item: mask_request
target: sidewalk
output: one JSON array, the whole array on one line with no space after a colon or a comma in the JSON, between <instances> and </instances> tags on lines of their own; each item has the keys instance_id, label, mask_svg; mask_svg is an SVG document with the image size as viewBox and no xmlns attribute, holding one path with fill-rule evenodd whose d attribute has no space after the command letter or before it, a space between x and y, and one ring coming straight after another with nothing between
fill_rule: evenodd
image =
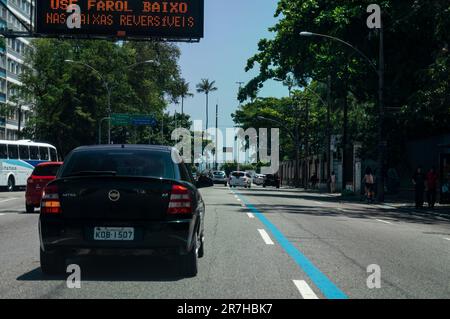
<instances>
[{"instance_id":1,"label":"sidewalk","mask_svg":"<svg viewBox=\"0 0 450 319\"><path fill-rule=\"evenodd\" d=\"M436 203L434 210L428 208L426 201L422 209L416 209L415 207L414 198L411 199L407 194L404 193L399 195L385 195L385 203L379 203L375 201L374 203L369 205L383 209L397 209L401 211L418 214L424 214L440 216L450 218L450 205L448 204L443 205ZM368 204L362 197L357 195L351 196L344 196L339 193L333 194L328 193L317 190L296 189L292 187L282 187L281 189L296 191L300 192L306 195L316 196L319 195L327 198L328 201L334 201L337 203L360 204Z\"/></svg>"}]
</instances>

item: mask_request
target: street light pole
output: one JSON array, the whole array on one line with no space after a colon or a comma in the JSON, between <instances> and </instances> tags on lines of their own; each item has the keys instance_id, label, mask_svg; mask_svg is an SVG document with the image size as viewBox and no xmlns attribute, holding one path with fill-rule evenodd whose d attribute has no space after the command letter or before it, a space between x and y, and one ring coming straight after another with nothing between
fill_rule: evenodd
<instances>
[{"instance_id":1,"label":"street light pole","mask_svg":"<svg viewBox=\"0 0 450 319\"><path fill-rule=\"evenodd\" d=\"M110 120L110 117L105 117L101 119L99 123L99 140L98 144L101 145L101 141L102 131L101 129L103 121L106 120Z\"/></svg>"},{"instance_id":2,"label":"street light pole","mask_svg":"<svg viewBox=\"0 0 450 319\"><path fill-rule=\"evenodd\" d=\"M308 37L313 36L321 37L333 40L341 43L351 48L367 61L368 63L378 76L379 81L378 96L379 103L378 120L378 157L377 161L378 167L377 174L378 202L384 202L384 175L383 168L384 170L385 153L386 141L384 141L384 133L383 135L385 110L384 101L384 75L385 71L384 60L384 32L382 24L379 30L380 35L379 56L379 64L378 68L364 53L354 46L343 40L333 36L309 32L301 32L299 36L304 36Z\"/></svg>"},{"instance_id":3,"label":"street light pole","mask_svg":"<svg viewBox=\"0 0 450 319\"><path fill-rule=\"evenodd\" d=\"M384 76L385 72L384 49L384 33L383 22L381 22L381 26L379 30L380 45L379 46L379 107L378 130L378 136L379 146L378 156L377 163L378 161L377 180L378 180L377 187L377 200L380 202L384 202L384 186L385 182L384 177L384 165L385 159L386 143L384 140L384 120L385 116L384 95Z\"/></svg>"},{"instance_id":4,"label":"street light pole","mask_svg":"<svg viewBox=\"0 0 450 319\"><path fill-rule=\"evenodd\" d=\"M100 79L102 81L105 88L107 92L107 110L108 116L107 118L109 119L108 124L108 144L111 144L111 119L112 115L111 102L111 88L108 82L102 73L101 73L96 69L90 65L86 63L80 61L76 61L68 59L66 59L65 62L68 63L78 64L88 68L96 74ZM148 61L139 62L125 67L125 69L130 69L134 67L142 64L151 63L158 65L160 64L156 61L152 60L146 60Z\"/></svg>"}]
</instances>

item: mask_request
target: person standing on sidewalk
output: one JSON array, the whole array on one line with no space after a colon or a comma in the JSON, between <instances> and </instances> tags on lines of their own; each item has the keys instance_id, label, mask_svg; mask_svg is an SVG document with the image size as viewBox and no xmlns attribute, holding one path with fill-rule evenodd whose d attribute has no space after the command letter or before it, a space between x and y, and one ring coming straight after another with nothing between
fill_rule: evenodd
<instances>
[{"instance_id":1,"label":"person standing on sidewalk","mask_svg":"<svg viewBox=\"0 0 450 319\"><path fill-rule=\"evenodd\" d=\"M336 191L336 175L334 171L331 174L329 181L330 183L330 189L332 194L334 194Z\"/></svg>"},{"instance_id":2,"label":"person standing on sidewalk","mask_svg":"<svg viewBox=\"0 0 450 319\"><path fill-rule=\"evenodd\" d=\"M424 201L425 180L425 176L422 171L422 167L418 167L414 175L413 176L412 181L414 185L415 189L415 205L416 209L419 209L423 207Z\"/></svg>"},{"instance_id":3,"label":"person standing on sidewalk","mask_svg":"<svg viewBox=\"0 0 450 319\"><path fill-rule=\"evenodd\" d=\"M363 179L365 186L366 193L366 197L368 202L372 202L373 201L374 193L374 188L375 180L374 176L370 167L367 167L366 170L365 175Z\"/></svg>"},{"instance_id":4,"label":"person standing on sidewalk","mask_svg":"<svg viewBox=\"0 0 450 319\"><path fill-rule=\"evenodd\" d=\"M438 176L436 172L435 171L435 167L432 167L426 176L427 196L427 200L429 208L434 209L434 208L436 201L437 186Z\"/></svg>"}]
</instances>

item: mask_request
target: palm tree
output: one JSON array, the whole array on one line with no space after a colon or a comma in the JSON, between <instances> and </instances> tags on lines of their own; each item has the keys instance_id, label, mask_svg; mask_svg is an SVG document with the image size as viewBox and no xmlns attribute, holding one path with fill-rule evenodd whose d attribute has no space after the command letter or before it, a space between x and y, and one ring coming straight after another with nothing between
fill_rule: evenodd
<instances>
[{"instance_id":1,"label":"palm tree","mask_svg":"<svg viewBox=\"0 0 450 319\"><path fill-rule=\"evenodd\" d=\"M189 83L184 80L186 79L182 79L180 82L179 87L179 95L181 98L181 111L183 116L184 114L184 99L189 97L193 97L194 95L188 91L190 90L189 86Z\"/></svg>"},{"instance_id":2,"label":"palm tree","mask_svg":"<svg viewBox=\"0 0 450 319\"><path fill-rule=\"evenodd\" d=\"M200 83L196 85L197 89L197 93L204 93L206 97L206 130L208 129L209 119L209 112L208 108L209 98L209 93L217 90L219 89L213 85L215 85L215 81L209 81L209 79L202 79Z\"/></svg>"}]
</instances>

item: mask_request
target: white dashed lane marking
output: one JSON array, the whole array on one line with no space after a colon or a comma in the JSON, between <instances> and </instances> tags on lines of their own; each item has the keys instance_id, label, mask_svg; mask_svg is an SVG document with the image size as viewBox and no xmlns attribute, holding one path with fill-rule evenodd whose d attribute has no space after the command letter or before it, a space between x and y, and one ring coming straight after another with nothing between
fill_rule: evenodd
<instances>
[{"instance_id":1,"label":"white dashed lane marking","mask_svg":"<svg viewBox=\"0 0 450 319\"><path fill-rule=\"evenodd\" d=\"M377 221L382 223L389 224L393 224L390 222L379 219L376 219Z\"/></svg>"},{"instance_id":2,"label":"white dashed lane marking","mask_svg":"<svg viewBox=\"0 0 450 319\"><path fill-rule=\"evenodd\" d=\"M302 280L294 280L294 283L302 296L305 299L319 299L317 296L310 287L306 281Z\"/></svg>"},{"instance_id":3,"label":"white dashed lane marking","mask_svg":"<svg viewBox=\"0 0 450 319\"><path fill-rule=\"evenodd\" d=\"M274 245L274 243L268 234L264 229L258 229L258 231L266 244L269 245Z\"/></svg>"},{"instance_id":4,"label":"white dashed lane marking","mask_svg":"<svg viewBox=\"0 0 450 319\"><path fill-rule=\"evenodd\" d=\"M247 213L247 216L252 219L256 217L251 213Z\"/></svg>"}]
</instances>

